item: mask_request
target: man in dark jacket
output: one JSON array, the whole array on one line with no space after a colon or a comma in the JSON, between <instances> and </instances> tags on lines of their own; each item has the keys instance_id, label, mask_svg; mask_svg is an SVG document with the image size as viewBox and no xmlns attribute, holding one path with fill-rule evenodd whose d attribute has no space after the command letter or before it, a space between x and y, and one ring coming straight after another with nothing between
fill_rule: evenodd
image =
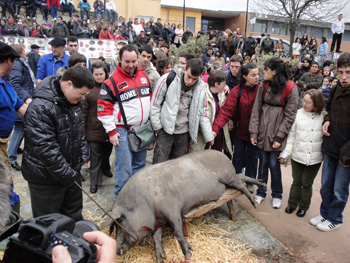
<instances>
[{"instance_id":1,"label":"man in dark jacket","mask_svg":"<svg viewBox=\"0 0 350 263\"><path fill-rule=\"evenodd\" d=\"M299 80L298 84L300 88L300 89L305 91L311 89L318 89L322 87L323 79L322 74L319 68L319 64L317 62L313 61L311 64L310 72L305 73Z\"/></svg>"},{"instance_id":2,"label":"man in dark jacket","mask_svg":"<svg viewBox=\"0 0 350 263\"><path fill-rule=\"evenodd\" d=\"M270 38L270 34L268 34L267 33L266 38L263 39L261 43L261 50L263 51L264 55L268 54L269 53L274 52L274 43L272 39Z\"/></svg>"},{"instance_id":3,"label":"man in dark jacket","mask_svg":"<svg viewBox=\"0 0 350 263\"><path fill-rule=\"evenodd\" d=\"M192 34L191 30L189 26L186 27L186 32L184 32L182 40L184 44L186 44L189 38L193 37L193 32Z\"/></svg>"},{"instance_id":4,"label":"man in dark jacket","mask_svg":"<svg viewBox=\"0 0 350 263\"><path fill-rule=\"evenodd\" d=\"M22 166L22 172L24 179L28 181L31 199L33 218L50 213L60 213L70 217L77 221L82 219L82 192L75 183L81 184L81 176L80 171L82 164L89 160L89 153L83 130L80 101L94 87L94 79L88 68L77 66L68 69L62 76L51 76L42 81L35 91L34 98L24 118L24 127L25 143Z\"/></svg>"},{"instance_id":5,"label":"man in dark jacket","mask_svg":"<svg viewBox=\"0 0 350 263\"><path fill-rule=\"evenodd\" d=\"M231 91L236 85L240 84L237 78L238 73L240 68L243 63L242 57L238 55L233 55L230 59L230 63L229 70L226 74L227 76L226 85L228 85Z\"/></svg>"},{"instance_id":6,"label":"man in dark jacket","mask_svg":"<svg viewBox=\"0 0 350 263\"><path fill-rule=\"evenodd\" d=\"M69 32L67 27L66 24L63 23L63 20L61 16L58 16L57 21L53 27L52 32L52 37L58 37L65 38L69 37Z\"/></svg>"},{"instance_id":7,"label":"man in dark jacket","mask_svg":"<svg viewBox=\"0 0 350 263\"><path fill-rule=\"evenodd\" d=\"M144 30L141 30L140 33L140 35L136 37L136 43L139 48L144 45L148 45L147 44L149 40L149 37L146 36Z\"/></svg>"},{"instance_id":8,"label":"man in dark jacket","mask_svg":"<svg viewBox=\"0 0 350 263\"><path fill-rule=\"evenodd\" d=\"M31 50L27 55L27 57L28 63L30 67L33 72L35 77L36 77L37 69L37 65L39 61L40 58L39 51L40 46L36 45L38 44L34 44L30 46Z\"/></svg>"},{"instance_id":9,"label":"man in dark jacket","mask_svg":"<svg viewBox=\"0 0 350 263\"><path fill-rule=\"evenodd\" d=\"M251 57L254 53L255 54L256 41L252 36L252 35L251 33L249 37L245 39L244 51L246 55Z\"/></svg>"},{"instance_id":10,"label":"man in dark jacket","mask_svg":"<svg viewBox=\"0 0 350 263\"><path fill-rule=\"evenodd\" d=\"M44 21L42 24L42 25L39 30L37 36L40 38L46 38L46 39L50 37L51 37L51 30Z\"/></svg>"},{"instance_id":11,"label":"man in dark jacket","mask_svg":"<svg viewBox=\"0 0 350 263\"><path fill-rule=\"evenodd\" d=\"M350 174L350 82L350 53L345 53L338 58L337 67L339 78L339 84L332 89L327 101L326 109L328 114L325 117L325 121L323 127L323 136L322 152L324 156L321 181L322 185L320 191L322 199L320 210L320 214L310 220L310 224L315 226L322 231L330 231L339 228L343 221L343 212L346 206L349 194Z\"/></svg>"},{"instance_id":12,"label":"man in dark jacket","mask_svg":"<svg viewBox=\"0 0 350 263\"><path fill-rule=\"evenodd\" d=\"M225 60L226 62L226 58L228 51L228 38L229 36L225 31L222 36L219 40L219 45L220 53L221 53Z\"/></svg>"}]
</instances>

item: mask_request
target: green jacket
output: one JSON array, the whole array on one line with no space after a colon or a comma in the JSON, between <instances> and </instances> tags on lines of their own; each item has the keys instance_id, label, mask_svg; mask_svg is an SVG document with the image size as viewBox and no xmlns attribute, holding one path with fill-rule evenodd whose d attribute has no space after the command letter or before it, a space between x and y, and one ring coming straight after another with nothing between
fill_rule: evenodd
<instances>
[{"instance_id":1,"label":"green jacket","mask_svg":"<svg viewBox=\"0 0 350 263\"><path fill-rule=\"evenodd\" d=\"M323 79L322 73L321 75L320 73L314 74L309 73L311 72L307 72L300 78L298 84L300 88L303 88L305 84L306 86L306 90L313 89L318 89L322 87Z\"/></svg>"}]
</instances>

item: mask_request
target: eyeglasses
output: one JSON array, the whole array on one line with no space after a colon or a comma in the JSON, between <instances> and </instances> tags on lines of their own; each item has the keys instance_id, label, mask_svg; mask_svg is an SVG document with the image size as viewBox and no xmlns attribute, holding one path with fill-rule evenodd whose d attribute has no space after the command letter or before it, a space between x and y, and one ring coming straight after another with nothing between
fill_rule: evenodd
<instances>
[{"instance_id":1,"label":"eyeglasses","mask_svg":"<svg viewBox=\"0 0 350 263\"><path fill-rule=\"evenodd\" d=\"M303 99L302 98L301 103L306 105L309 106L310 106L314 103L312 102L306 101Z\"/></svg>"},{"instance_id":2,"label":"eyeglasses","mask_svg":"<svg viewBox=\"0 0 350 263\"><path fill-rule=\"evenodd\" d=\"M342 72L344 71L338 71L338 75L341 76L346 75L344 76L349 77L350 75L350 71Z\"/></svg>"}]
</instances>

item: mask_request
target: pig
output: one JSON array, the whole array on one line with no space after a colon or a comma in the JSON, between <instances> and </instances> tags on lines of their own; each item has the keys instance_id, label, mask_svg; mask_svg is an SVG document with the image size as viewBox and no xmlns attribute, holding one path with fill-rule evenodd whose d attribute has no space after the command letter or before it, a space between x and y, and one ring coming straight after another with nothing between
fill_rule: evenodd
<instances>
[{"instance_id":1,"label":"pig","mask_svg":"<svg viewBox=\"0 0 350 263\"><path fill-rule=\"evenodd\" d=\"M105 226L111 223L110 232L116 227L117 254L121 255L136 243L151 234L155 245L157 263L161 263L166 257L162 244L162 226L168 223L173 230L176 238L179 243L186 260L190 260L192 247L187 241L184 236L182 216L196 207L219 199L227 187L237 189L247 196L251 203L256 206L253 196L247 189L244 182L248 182L265 187L267 186L258 180L247 177L242 174L237 174L230 160L221 152L213 150L204 150L206 151L195 152L176 159L150 166L134 174L121 190L112 207L111 215L123 228L113 222L108 217L103 224Z\"/></svg>"}]
</instances>

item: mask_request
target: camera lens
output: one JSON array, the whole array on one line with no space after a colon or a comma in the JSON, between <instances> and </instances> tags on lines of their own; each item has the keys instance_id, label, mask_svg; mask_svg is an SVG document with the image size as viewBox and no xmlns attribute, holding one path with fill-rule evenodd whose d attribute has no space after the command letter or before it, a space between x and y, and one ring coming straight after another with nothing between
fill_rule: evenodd
<instances>
[{"instance_id":1,"label":"camera lens","mask_svg":"<svg viewBox=\"0 0 350 263\"><path fill-rule=\"evenodd\" d=\"M83 238L83 235L85 232L100 231L98 225L93 222L89 221L78 221L77 223L76 221L75 227L73 233L74 236L81 238Z\"/></svg>"}]
</instances>

